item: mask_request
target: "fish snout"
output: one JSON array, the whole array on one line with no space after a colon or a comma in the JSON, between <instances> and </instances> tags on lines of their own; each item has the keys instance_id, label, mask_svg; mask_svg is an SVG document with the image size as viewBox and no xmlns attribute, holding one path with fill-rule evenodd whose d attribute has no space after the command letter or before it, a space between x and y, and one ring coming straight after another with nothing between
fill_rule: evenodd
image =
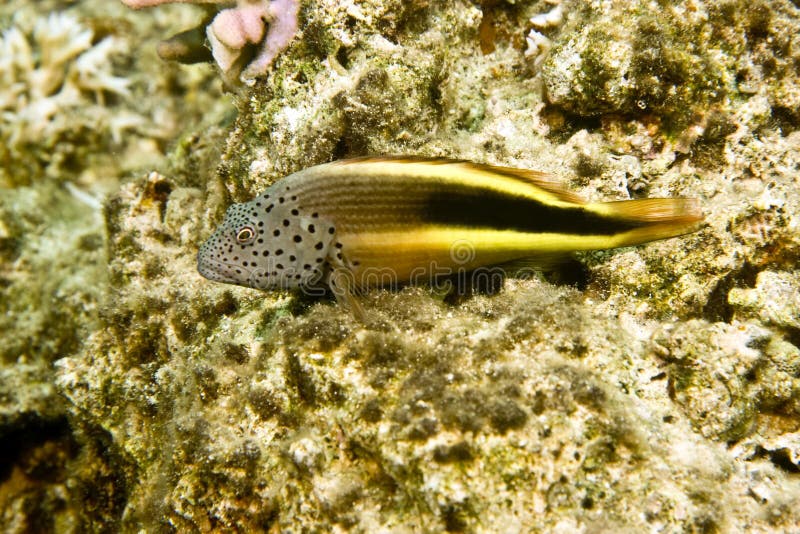
<instances>
[{"instance_id":1,"label":"fish snout","mask_svg":"<svg viewBox=\"0 0 800 534\"><path fill-rule=\"evenodd\" d=\"M240 278L242 277L237 272L247 271L244 267L230 265L224 262L210 258L203 254L203 249L198 253L197 264L197 271L205 278L214 281L226 283L241 284Z\"/></svg>"}]
</instances>

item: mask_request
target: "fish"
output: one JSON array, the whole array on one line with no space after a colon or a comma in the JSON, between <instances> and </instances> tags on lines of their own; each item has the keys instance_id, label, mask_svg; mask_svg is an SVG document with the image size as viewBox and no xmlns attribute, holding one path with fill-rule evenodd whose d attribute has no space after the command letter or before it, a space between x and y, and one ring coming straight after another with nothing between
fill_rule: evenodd
<instances>
[{"instance_id":1,"label":"fish","mask_svg":"<svg viewBox=\"0 0 800 534\"><path fill-rule=\"evenodd\" d=\"M655 198L589 203L561 186L544 172L449 159L432 159L404 156L381 156L342 160L311 167L281 178L251 201L230 205L219 228L200 247L197 257L197 271L208 280L265 290L298 288L312 293L328 288L360 317L364 310L354 295L365 289L397 283L417 283L446 275L519 261L543 266L574 252L631 246L694 232L703 220L699 200L690 198Z\"/></svg>"}]
</instances>

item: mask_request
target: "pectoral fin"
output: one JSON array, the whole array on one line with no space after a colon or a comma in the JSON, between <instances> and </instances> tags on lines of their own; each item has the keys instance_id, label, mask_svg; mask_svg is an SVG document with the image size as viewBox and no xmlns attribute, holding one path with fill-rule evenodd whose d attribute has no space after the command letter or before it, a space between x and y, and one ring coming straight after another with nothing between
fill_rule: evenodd
<instances>
[{"instance_id":1,"label":"pectoral fin","mask_svg":"<svg viewBox=\"0 0 800 534\"><path fill-rule=\"evenodd\" d=\"M363 307L355 294L355 281L351 271L345 268L335 268L332 272L329 279L329 283L331 290L339 303L349 308L357 320L361 322L365 322L365 313Z\"/></svg>"}]
</instances>

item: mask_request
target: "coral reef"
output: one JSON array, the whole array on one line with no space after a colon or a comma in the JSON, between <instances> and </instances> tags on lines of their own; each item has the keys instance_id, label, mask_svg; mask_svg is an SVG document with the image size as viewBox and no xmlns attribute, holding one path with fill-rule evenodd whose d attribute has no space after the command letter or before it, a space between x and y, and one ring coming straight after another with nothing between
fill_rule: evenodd
<instances>
[{"instance_id":1,"label":"coral reef","mask_svg":"<svg viewBox=\"0 0 800 534\"><path fill-rule=\"evenodd\" d=\"M92 207L48 180L38 186L4 189L0 198L0 361L0 450L4 459L0 475L0 524L6 532L52 531L76 532L82 507L77 495L70 497L73 490L90 486L91 477L76 476L80 449L68 422L65 402L54 386L53 361L80 350L85 338L99 326L98 311L106 293L106 258L99 205Z\"/></svg>"},{"instance_id":2,"label":"coral reef","mask_svg":"<svg viewBox=\"0 0 800 534\"><path fill-rule=\"evenodd\" d=\"M0 206L0 249L7 324L3 325L4 362L0 420L5 441L25 436L0 487L3 526L21 531L46 516L42 530L492 531L501 523L508 531L784 531L800 523L800 338L797 320L800 248L800 134L795 105L800 28L798 9L791 1L545 2L445 2L377 0L366 3L314 0L303 3L298 39L238 103L238 116L227 130L221 118L193 125L158 168L118 187L103 204L101 229L73 213L41 213L48 204L81 202L72 194L41 198L24 188ZM507 279L502 292L456 297L422 287L372 291L362 298L368 319L360 324L331 299L312 300L292 293L266 293L208 282L195 272L195 253L232 201L246 200L288 172L333 159L378 152L457 157L553 172L586 199L698 196L708 223L699 233L631 249L582 254L552 274ZM24 298L21 283L39 286L40 301L63 294L62 316ZM552 44L526 56L532 28ZM56 258L49 280L39 266ZM15 321L28 308L32 321ZM52 219L74 221L60 228Z\"/></svg>"}]
</instances>

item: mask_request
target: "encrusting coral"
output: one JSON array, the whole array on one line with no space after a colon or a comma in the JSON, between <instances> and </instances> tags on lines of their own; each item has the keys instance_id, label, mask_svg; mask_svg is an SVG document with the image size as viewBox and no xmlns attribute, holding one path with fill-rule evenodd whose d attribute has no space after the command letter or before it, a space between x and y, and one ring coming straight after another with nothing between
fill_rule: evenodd
<instances>
[{"instance_id":1,"label":"encrusting coral","mask_svg":"<svg viewBox=\"0 0 800 534\"><path fill-rule=\"evenodd\" d=\"M256 77L264 74L280 52L286 48L297 30L298 0L238 0L236 7L221 10L207 26L206 33L213 57L227 82L234 85L239 81L248 84L254 83ZM198 29L183 32L165 41L159 49L159 53L166 59L191 62L203 55L198 49L204 45L198 38ZM125 5L137 9L171 2L228 5L229 0L121 0ZM258 47L257 51L251 58L250 47Z\"/></svg>"}]
</instances>

